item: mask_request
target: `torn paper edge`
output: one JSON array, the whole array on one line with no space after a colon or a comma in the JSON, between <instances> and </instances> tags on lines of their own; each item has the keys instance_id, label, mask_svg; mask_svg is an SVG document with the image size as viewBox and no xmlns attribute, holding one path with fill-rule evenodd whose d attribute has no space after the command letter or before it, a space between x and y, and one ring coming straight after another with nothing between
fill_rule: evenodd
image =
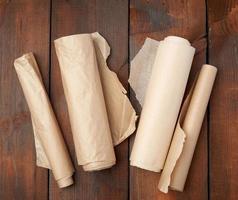
<instances>
[{"instance_id":1,"label":"torn paper edge","mask_svg":"<svg viewBox=\"0 0 238 200\"><path fill-rule=\"evenodd\" d=\"M125 109L129 106L129 111L131 111L131 117L130 122L128 128L123 132L125 133L120 133L120 138L115 138L113 130L111 130L112 134L112 137L114 146L118 145L132 134L133 134L136 129L136 121L138 117L127 96L127 91L123 86L119 80L116 73L109 69L108 65L107 64L107 59L110 54L110 47L104 37L103 37L97 32L91 34L93 40L95 45L95 47L99 49L104 59L104 65L109 73L107 74L112 76L114 81L118 86L121 90L122 94L124 95L124 99L122 111L122 117L120 121L121 125L122 128L125 120L125 114L128 110Z\"/></svg>"},{"instance_id":2,"label":"torn paper edge","mask_svg":"<svg viewBox=\"0 0 238 200\"><path fill-rule=\"evenodd\" d=\"M161 192L168 193L168 189L170 185L171 179L172 174L177 162L181 155L183 150L184 144L186 140L186 134L184 130L182 129L181 125L186 115L187 110L196 84L197 80L197 75L190 90L182 106L181 112L180 113L175 131L173 136L168 155L167 156L163 170L159 181L158 188Z\"/></svg>"}]
</instances>

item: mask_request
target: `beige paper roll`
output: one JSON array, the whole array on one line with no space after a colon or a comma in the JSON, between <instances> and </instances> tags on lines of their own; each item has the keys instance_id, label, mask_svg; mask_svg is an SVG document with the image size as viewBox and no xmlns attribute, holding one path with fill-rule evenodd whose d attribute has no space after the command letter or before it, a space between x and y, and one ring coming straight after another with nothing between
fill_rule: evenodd
<instances>
[{"instance_id":1,"label":"beige paper roll","mask_svg":"<svg viewBox=\"0 0 238 200\"><path fill-rule=\"evenodd\" d=\"M36 150L37 156L37 165L43 167L47 168L52 169L53 174L60 188L66 187L74 183L72 177L74 170L67 150L62 136L57 122L50 103L47 94L45 90L38 66L32 53L28 53L19 58L15 60L14 65L23 90L31 115L32 122L35 139Z\"/></svg>"},{"instance_id":2,"label":"beige paper roll","mask_svg":"<svg viewBox=\"0 0 238 200\"><path fill-rule=\"evenodd\" d=\"M186 39L173 36L169 36L159 43L157 53L148 85L145 98L138 129L131 155L130 162L131 165L152 171L159 172L163 167L166 158L178 115L184 93L193 58L195 50Z\"/></svg>"},{"instance_id":3,"label":"beige paper roll","mask_svg":"<svg viewBox=\"0 0 238 200\"><path fill-rule=\"evenodd\" d=\"M197 141L202 125L204 117L210 96L215 79L217 70L214 66L208 65L203 65L196 83L192 89L187 97L183 106L181 112L171 145L161 177L159 183L158 188L163 192L168 193L168 187L174 190L183 191L186 180L191 163Z\"/></svg>"},{"instance_id":4,"label":"beige paper roll","mask_svg":"<svg viewBox=\"0 0 238 200\"><path fill-rule=\"evenodd\" d=\"M59 61L63 85L65 95L67 103L70 120L75 146L77 156L78 164L83 166L83 169L87 171L101 170L113 166L116 162L113 145L104 98L102 86L99 73L96 54L91 34L81 34L79 35L75 35L59 38L55 42L56 53Z\"/></svg>"}]
</instances>

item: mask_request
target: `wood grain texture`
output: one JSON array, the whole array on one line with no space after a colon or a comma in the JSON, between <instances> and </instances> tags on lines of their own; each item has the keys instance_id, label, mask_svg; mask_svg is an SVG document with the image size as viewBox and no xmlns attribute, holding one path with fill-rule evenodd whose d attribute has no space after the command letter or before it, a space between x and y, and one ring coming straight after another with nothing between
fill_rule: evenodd
<instances>
[{"instance_id":1,"label":"wood grain texture","mask_svg":"<svg viewBox=\"0 0 238 200\"><path fill-rule=\"evenodd\" d=\"M35 149L34 145L33 134L29 111L19 82L16 75L13 65L14 59L20 56L24 53L31 51L35 53L46 87L48 87L49 73L49 53L48 49L49 35L49 1L45 0L6 0L0 2L0 199L4 200L21 199L47 199L48 193L48 170L36 167Z\"/></svg>"},{"instance_id":2,"label":"wood grain texture","mask_svg":"<svg viewBox=\"0 0 238 200\"><path fill-rule=\"evenodd\" d=\"M109 60L109 64L115 72L119 73L121 80L127 80L127 73L128 69L127 65L128 57L128 1L125 0L121 1L111 0L113 1L99 0L80 0L82 1L71 0L67 1L63 0L52 0L52 21L51 44L52 48L51 77L51 97L55 111L62 129L63 133L76 167L75 184L72 186L63 190L59 190L52 177L50 183L50 199L81 199L85 200L89 199L110 200L123 200L127 199L128 193L128 140L119 145L116 149L117 164L113 168L97 172L84 172L81 167L77 165L74 147L70 125L68 117L67 108L61 81L61 77L53 43L53 40L62 36L80 33L90 33L98 30L108 41L112 51Z\"/></svg>"},{"instance_id":3,"label":"wood grain texture","mask_svg":"<svg viewBox=\"0 0 238 200\"><path fill-rule=\"evenodd\" d=\"M175 35L184 37L190 40L196 49L196 53L189 80L188 89L194 79L195 75L199 70L202 64L206 62L206 14L205 10L206 6L204 1L194 1L190 0L184 1L156 1L154 0L150 1L132 0L130 3L130 60L138 52L146 37L150 37L154 39L160 40L169 35ZM192 164L187 181L184 192L182 193L171 191L166 195L160 192L157 188L160 174L151 172L130 166L130 198L134 200L169 199L198 199L205 200L208 196L207 171L207 117L205 117L203 127L198 142ZM132 137L130 147L132 147L134 139Z\"/></svg>"},{"instance_id":4,"label":"wood grain texture","mask_svg":"<svg viewBox=\"0 0 238 200\"><path fill-rule=\"evenodd\" d=\"M238 117L238 58L237 54L238 40L238 1L230 1L220 0L217 2L208 0L208 4L209 45L209 62L218 68L218 74L210 104L210 152L210 199L214 200L218 199L223 200L227 199L232 200L238 199L238 184L237 180L238 174L238 153L237 149L238 143L238 139L237 135L238 125L237 121Z\"/></svg>"},{"instance_id":5,"label":"wood grain texture","mask_svg":"<svg viewBox=\"0 0 238 200\"><path fill-rule=\"evenodd\" d=\"M77 199L84 200L124 200L128 199L135 200L184 200L188 199L197 200L238 200L238 152L237 148L238 144L237 130L238 104L238 0L183 0L179 1L173 0L68 0L0 0L0 196L1 200L23 199L56 200L60 199L73 200ZM218 67L218 74L210 102L209 111L206 115L184 192L180 193L171 191L166 195L158 191L157 186L159 179L159 174L128 166L128 156L133 144L134 136L128 141L124 142L116 148L117 165L110 169L91 173L83 171L77 164L66 104L61 81L61 77L53 43L54 39L62 36L79 33L87 33L98 31L108 40L112 50L109 59L109 65L118 75L123 84L127 88L128 68L128 54L131 60L142 45L147 36L159 40L169 35L176 35L188 38L197 51L189 79L188 90L202 64L207 62ZM36 167L33 134L29 111L13 66L14 59L29 51L34 52L55 112L76 168L75 181L74 185L65 189L59 189L51 173L48 183L48 170ZM209 48L207 53L207 39Z\"/></svg>"}]
</instances>

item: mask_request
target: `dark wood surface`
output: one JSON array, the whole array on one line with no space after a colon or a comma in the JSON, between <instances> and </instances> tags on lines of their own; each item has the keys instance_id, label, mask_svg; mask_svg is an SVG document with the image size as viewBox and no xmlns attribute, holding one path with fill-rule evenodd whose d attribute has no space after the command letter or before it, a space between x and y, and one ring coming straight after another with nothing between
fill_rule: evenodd
<instances>
[{"instance_id":1,"label":"dark wood surface","mask_svg":"<svg viewBox=\"0 0 238 200\"><path fill-rule=\"evenodd\" d=\"M49 82L49 35L50 26L49 19L50 15L49 2L46 0L17 0L7 1L1 1L0 8L0 199L47 199L48 195L48 171L42 168L35 167L35 150L31 123L29 111L13 65L14 59L30 51L34 51L35 55L40 67L44 83L48 90Z\"/></svg>"},{"instance_id":2,"label":"dark wood surface","mask_svg":"<svg viewBox=\"0 0 238 200\"><path fill-rule=\"evenodd\" d=\"M206 8L205 2L200 0L196 1L175 1L171 0L165 1L159 1L155 0L151 1L144 1L134 0L130 2L130 54L131 60L138 51L143 43L146 37L150 37L155 39L160 40L169 35L176 35L184 37L190 40L196 49L196 55L193 64L189 82L188 89L193 81L195 74L206 60ZM207 118L205 118L203 128L198 142L197 149L194 156L193 164L189 173L188 180L189 183L183 193L174 192L172 191L168 194L164 194L158 191L157 187L160 174L133 167L130 167L130 195L131 199L144 199L142 200L159 199L167 200L174 199L184 200L187 199L193 199L195 200L202 199L206 200L208 195L207 170ZM133 140L133 136L130 141L132 148Z\"/></svg>"},{"instance_id":3,"label":"dark wood surface","mask_svg":"<svg viewBox=\"0 0 238 200\"><path fill-rule=\"evenodd\" d=\"M171 0L11 0L0 0L0 200L25 199L40 199L121 200L131 199L136 200L210 200L238 200L238 74L238 1L230 0L185 0L179 1ZM124 86L128 88L127 82L129 69L129 62L139 50L147 36L159 40L169 35L176 35L188 38L196 49L196 53L189 80L188 89L202 63L209 63L218 67L218 75L193 160L184 193L170 192L166 195L156 190L160 174L142 170L129 166L129 154L133 144L134 136L119 145L116 149L117 165L110 169L98 172L89 173L85 172L77 165L72 137L58 63L56 56L53 42L56 38L71 34L92 32L98 31L108 40L112 51L108 61L111 69L117 73ZM35 53L48 93L76 169L74 186L64 189L59 189L50 171L35 166L35 149L29 111L16 75L13 65L14 59L31 50Z\"/></svg>"},{"instance_id":4,"label":"dark wood surface","mask_svg":"<svg viewBox=\"0 0 238 200\"><path fill-rule=\"evenodd\" d=\"M210 188L210 199L238 199L238 184L237 180L238 174L238 136L237 132L238 128L238 56L237 50L238 46L238 2L219 0L219 4L209 0L208 5L210 11L208 17L209 32L208 36L209 40L209 62L212 64L217 66L219 71L210 104L209 127L209 144L210 150L209 154Z\"/></svg>"}]
</instances>

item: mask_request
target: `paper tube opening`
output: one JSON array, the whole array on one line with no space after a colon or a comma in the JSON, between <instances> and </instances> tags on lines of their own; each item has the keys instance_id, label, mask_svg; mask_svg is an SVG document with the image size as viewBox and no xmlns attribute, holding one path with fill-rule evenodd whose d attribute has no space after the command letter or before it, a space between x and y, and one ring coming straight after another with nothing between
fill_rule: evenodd
<instances>
[{"instance_id":1,"label":"paper tube opening","mask_svg":"<svg viewBox=\"0 0 238 200\"><path fill-rule=\"evenodd\" d=\"M109 162L98 162L90 163L86 165L83 165L84 172L85 171L96 171L106 169L112 167L114 164L115 166L116 161L111 161Z\"/></svg>"}]
</instances>

